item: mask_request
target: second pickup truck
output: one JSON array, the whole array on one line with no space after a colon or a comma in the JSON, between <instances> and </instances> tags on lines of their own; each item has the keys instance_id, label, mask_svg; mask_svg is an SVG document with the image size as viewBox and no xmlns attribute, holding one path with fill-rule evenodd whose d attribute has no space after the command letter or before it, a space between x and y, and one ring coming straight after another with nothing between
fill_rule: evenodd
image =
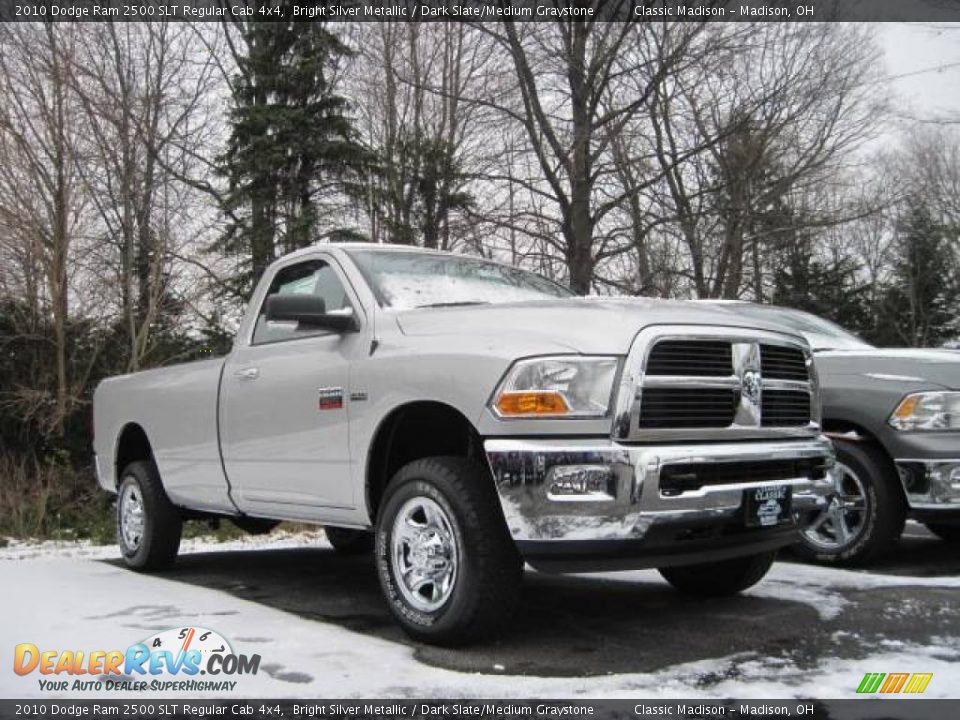
<instances>
[{"instance_id":1,"label":"second pickup truck","mask_svg":"<svg viewBox=\"0 0 960 720\"><path fill-rule=\"evenodd\" d=\"M117 495L118 541L128 565L143 570L167 567L177 555L183 519L226 516L250 531L265 530L280 519L323 524L334 547L347 553L373 550L385 600L398 621L416 640L462 644L502 626L518 600L524 561L540 570L582 572L655 566L679 590L706 595L735 594L762 579L781 546L792 543L833 492L833 450L820 431L817 376L804 338L730 308L638 299L585 299L538 275L478 258L392 246L328 244L297 252L273 263L256 289L229 356L107 379L97 389L94 406L97 467L100 485Z\"/></svg>"}]
</instances>

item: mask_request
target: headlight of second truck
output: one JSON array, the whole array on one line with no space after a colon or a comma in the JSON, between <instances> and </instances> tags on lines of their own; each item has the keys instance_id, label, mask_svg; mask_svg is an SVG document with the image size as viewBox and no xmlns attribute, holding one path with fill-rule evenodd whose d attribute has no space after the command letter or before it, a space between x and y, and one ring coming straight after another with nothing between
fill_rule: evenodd
<instances>
[{"instance_id":1,"label":"headlight of second truck","mask_svg":"<svg viewBox=\"0 0 960 720\"><path fill-rule=\"evenodd\" d=\"M960 392L923 392L908 395L901 401L888 420L891 426L899 430L940 431L949 430L960 430Z\"/></svg>"}]
</instances>

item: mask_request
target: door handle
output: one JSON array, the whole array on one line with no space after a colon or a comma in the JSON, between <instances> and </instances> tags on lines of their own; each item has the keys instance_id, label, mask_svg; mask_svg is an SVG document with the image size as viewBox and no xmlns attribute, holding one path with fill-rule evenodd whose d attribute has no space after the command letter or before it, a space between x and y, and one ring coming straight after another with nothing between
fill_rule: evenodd
<instances>
[{"instance_id":1,"label":"door handle","mask_svg":"<svg viewBox=\"0 0 960 720\"><path fill-rule=\"evenodd\" d=\"M253 367L236 371L234 374L237 378L248 380L253 380L258 378L260 374L259 368Z\"/></svg>"}]
</instances>

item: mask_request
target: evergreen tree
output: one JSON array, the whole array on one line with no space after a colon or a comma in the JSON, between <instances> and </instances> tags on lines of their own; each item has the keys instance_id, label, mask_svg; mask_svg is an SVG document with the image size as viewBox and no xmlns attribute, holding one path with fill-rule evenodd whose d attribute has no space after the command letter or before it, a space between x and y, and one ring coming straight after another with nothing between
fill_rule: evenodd
<instances>
[{"instance_id":1,"label":"evergreen tree","mask_svg":"<svg viewBox=\"0 0 960 720\"><path fill-rule=\"evenodd\" d=\"M447 231L451 217L456 212L469 210L474 200L472 195L464 189L465 176L451 144L420 129L402 135L394 145L377 150L377 170L369 175L369 185L357 187L354 193L358 202L367 202L378 223L383 229L383 236L392 243L422 246L435 249L448 249Z\"/></svg>"},{"instance_id":2,"label":"evergreen tree","mask_svg":"<svg viewBox=\"0 0 960 720\"><path fill-rule=\"evenodd\" d=\"M247 270L237 278L237 291L245 296L275 256L313 244L318 238L318 196L340 190L345 182L365 170L368 156L357 139L346 100L336 93L332 79L338 64L351 51L324 22L264 22L250 21L239 24L245 53L237 57L238 70L231 113L232 126L228 147L221 165L231 184L226 207L237 220L229 227L221 245L224 251L239 254L250 262ZM289 18L296 1L280 0Z\"/></svg>"},{"instance_id":3,"label":"evergreen tree","mask_svg":"<svg viewBox=\"0 0 960 720\"><path fill-rule=\"evenodd\" d=\"M814 240L796 233L792 241L782 243L777 258L778 264L774 271L774 285L772 300L774 304L803 310L828 319L867 339L871 336L873 330L872 315L866 299L869 289L857 276L857 265L851 257L839 255L829 258L817 257L814 250Z\"/></svg>"},{"instance_id":4,"label":"evergreen tree","mask_svg":"<svg viewBox=\"0 0 960 720\"><path fill-rule=\"evenodd\" d=\"M912 197L907 200L906 209L898 225L892 282L885 295L882 311L881 334L879 341L884 344L920 347L938 346L956 335L956 311L960 304L960 269L950 238L949 228L935 217L926 202L921 198Z\"/></svg>"}]
</instances>

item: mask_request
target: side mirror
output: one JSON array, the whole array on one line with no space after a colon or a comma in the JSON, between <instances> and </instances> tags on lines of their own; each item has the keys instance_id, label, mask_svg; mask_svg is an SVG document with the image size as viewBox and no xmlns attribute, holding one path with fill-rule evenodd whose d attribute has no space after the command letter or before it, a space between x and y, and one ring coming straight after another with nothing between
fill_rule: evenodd
<instances>
[{"instance_id":1,"label":"side mirror","mask_svg":"<svg viewBox=\"0 0 960 720\"><path fill-rule=\"evenodd\" d=\"M266 318L267 322L276 321L296 322L301 326L313 328L325 329L340 333L353 330L357 327L352 313L327 313L323 298L312 294L275 294L268 296L266 303Z\"/></svg>"}]
</instances>

